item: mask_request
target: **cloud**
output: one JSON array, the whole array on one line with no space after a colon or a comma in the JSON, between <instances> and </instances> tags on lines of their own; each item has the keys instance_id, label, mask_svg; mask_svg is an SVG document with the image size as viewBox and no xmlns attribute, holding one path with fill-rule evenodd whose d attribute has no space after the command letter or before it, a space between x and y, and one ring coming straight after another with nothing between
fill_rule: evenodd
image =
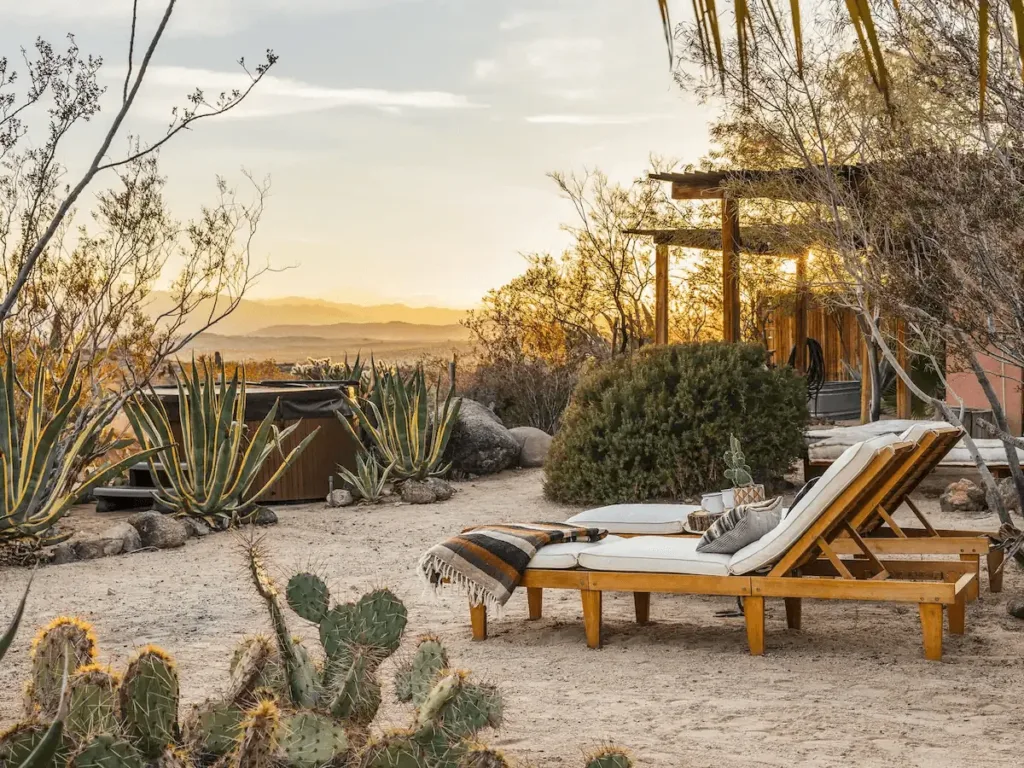
<instances>
[{"instance_id":1,"label":"cloud","mask_svg":"<svg viewBox=\"0 0 1024 768\"><path fill-rule=\"evenodd\" d=\"M551 18L551 12L545 11L519 11L513 13L499 23L499 29L503 31L511 31L538 24Z\"/></svg>"},{"instance_id":2,"label":"cloud","mask_svg":"<svg viewBox=\"0 0 1024 768\"><path fill-rule=\"evenodd\" d=\"M627 125L647 123L660 119L660 115L645 115L639 114L635 115L587 114L543 114L524 117L526 122L534 124L556 125L593 126Z\"/></svg>"},{"instance_id":3,"label":"cloud","mask_svg":"<svg viewBox=\"0 0 1024 768\"><path fill-rule=\"evenodd\" d=\"M390 90L375 88L340 88L319 86L294 79L279 77L267 74L245 102L227 114L235 118L275 116L343 108L362 108L375 109L394 114L404 109L431 111L464 110L487 106L471 102L465 95L444 91L420 90ZM148 70L140 95L145 99L141 109L148 117L168 118L172 106L183 103L184 96L196 88L202 89L211 101L221 92L245 88L249 82L246 74L184 67L152 67ZM125 70L112 68L105 74L116 79L123 78Z\"/></svg>"},{"instance_id":4,"label":"cloud","mask_svg":"<svg viewBox=\"0 0 1024 768\"><path fill-rule=\"evenodd\" d=\"M512 81L537 79L547 81L592 81L600 76L602 67L600 57L604 44L600 38L567 38L551 37L511 43L502 47L496 56L474 62L474 74L478 80L493 81Z\"/></svg>"}]
</instances>

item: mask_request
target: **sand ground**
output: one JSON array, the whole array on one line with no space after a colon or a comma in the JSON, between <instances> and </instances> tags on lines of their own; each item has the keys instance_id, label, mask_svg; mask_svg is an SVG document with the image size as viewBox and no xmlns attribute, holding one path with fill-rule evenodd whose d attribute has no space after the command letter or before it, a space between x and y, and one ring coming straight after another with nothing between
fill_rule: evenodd
<instances>
[{"instance_id":1,"label":"sand ground","mask_svg":"<svg viewBox=\"0 0 1024 768\"><path fill-rule=\"evenodd\" d=\"M767 654L759 659L747 655L742 618L716 618L715 612L732 604L729 598L653 596L650 626L634 626L630 595L606 596L605 647L597 652L585 647L578 595L548 591L544 619L527 623L525 595L514 596L503 617L491 619L491 638L482 644L470 641L466 604L453 592L436 599L424 593L413 567L420 552L440 538L470 524L564 518L572 511L543 499L540 472L515 472L462 484L451 502L425 507L395 505L330 511L321 504L279 508L281 523L267 536L282 574L311 563L326 577L336 599L350 599L372 586L389 585L409 606L409 638L425 631L440 634L454 662L499 685L506 696L506 725L484 739L521 763L544 767L581 766L585 749L611 741L630 747L640 767L704 766L750 768L757 766L1008 766L1021 764L1024 623L1006 615L1006 601L1024 590L1024 576L1014 564L1007 568L1004 593L991 595L983 579L982 599L969 607L967 635L946 637L946 656L940 664L923 660L916 606L806 602L802 631L787 631L782 601L768 603ZM247 580L231 536L217 534L174 551L149 552L42 569L37 575L22 631L0 669L0 723L7 725L19 716L20 687L27 674L27 647L34 628L58 614L76 614L96 624L103 657L122 667L133 648L155 642L174 653L180 666L183 696L190 703L216 693L225 685L230 650L243 635L267 629L267 616ZM0 569L0 617L9 616L27 574L24 570ZM994 519L944 520L933 499L921 504L942 524L995 529ZM403 704L386 705L378 721L387 726L403 726L410 716Z\"/></svg>"}]
</instances>

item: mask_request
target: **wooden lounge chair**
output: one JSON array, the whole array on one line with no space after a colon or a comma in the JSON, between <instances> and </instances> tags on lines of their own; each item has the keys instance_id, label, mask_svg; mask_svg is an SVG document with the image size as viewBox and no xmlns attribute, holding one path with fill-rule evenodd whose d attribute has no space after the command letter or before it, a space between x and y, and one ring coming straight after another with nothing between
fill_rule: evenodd
<instances>
[{"instance_id":1,"label":"wooden lounge chair","mask_svg":"<svg viewBox=\"0 0 1024 768\"><path fill-rule=\"evenodd\" d=\"M696 554L693 538L647 536L581 545L552 545L575 547L577 568L536 567L532 561L520 586L527 589L531 619L541 617L543 589L577 589L581 594L587 642L592 649L601 646L601 597L604 591L633 591L638 622L648 621L650 593L729 595L743 597L748 644L752 655L764 652L764 599L784 598L789 627L800 628L802 598L918 603L926 658L941 659L943 607L947 607L950 632L964 633L966 603L975 575L972 564L959 561L879 560L852 526L852 521L865 510L877 507L899 481L898 468L915 447L910 443L897 443L878 448L863 444L849 450L772 532L733 555ZM483 641L487 634L486 606L470 605L473 638ZM832 545L845 532L860 550L858 559L841 559ZM940 581L913 581L918 578L935 578L939 574ZM549 562L559 551L546 553Z\"/></svg>"},{"instance_id":2,"label":"wooden lounge chair","mask_svg":"<svg viewBox=\"0 0 1024 768\"><path fill-rule=\"evenodd\" d=\"M863 508L851 523L876 555L957 555L963 561L973 563L978 578L972 587L972 599L976 598L980 581L980 557L986 555L990 592L1001 592L1003 551L995 547L992 535L981 531L941 529L934 528L910 497L925 477L929 475L961 438L960 428L926 423L912 427L899 436L882 435L866 442L881 445L891 442L911 442L915 447L893 471L899 476L888 494L874 509ZM566 522L607 527L617 535L631 536L644 534L690 536L695 534L680 532L688 514L700 508L692 505L622 505L625 519L619 524L609 523L615 516L616 505L582 513L571 518ZM893 515L905 503L921 524L921 528L900 526L893 520ZM833 544L835 553L846 555L859 553L858 544L842 534Z\"/></svg>"}]
</instances>

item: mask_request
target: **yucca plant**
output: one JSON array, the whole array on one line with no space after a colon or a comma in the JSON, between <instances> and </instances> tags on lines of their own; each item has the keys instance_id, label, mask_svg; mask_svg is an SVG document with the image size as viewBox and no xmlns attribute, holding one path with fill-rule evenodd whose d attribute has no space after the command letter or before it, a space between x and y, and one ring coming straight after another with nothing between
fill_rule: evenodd
<instances>
[{"instance_id":1,"label":"yucca plant","mask_svg":"<svg viewBox=\"0 0 1024 768\"><path fill-rule=\"evenodd\" d=\"M349 400L357 422L368 442L364 447L375 452L391 469L392 476L397 480L421 480L447 472L449 466L440 463L458 416L461 401L454 399L452 389L443 401L439 397L439 382L435 390L434 404L432 409L424 369L418 365L407 382L397 370L378 371L375 375L375 385L372 398L364 400L362 406L357 397ZM360 435L347 418L338 413L338 418L353 439L362 444Z\"/></svg>"},{"instance_id":2,"label":"yucca plant","mask_svg":"<svg viewBox=\"0 0 1024 768\"><path fill-rule=\"evenodd\" d=\"M343 480L353 488L361 499L370 502L378 502L383 494L383 490L391 471L391 465L381 470L381 466L373 455L365 451L361 451L357 456L357 470L353 472L347 468L339 465L339 473Z\"/></svg>"},{"instance_id":3,"label":"yucca plant","mask_svg":"<svg viewBox=\"0 0 1024 768\"><path fill-rule=\"evenodd\" d=\"M140 444L145 447L166 446L156 450L169 483L165 485L151 453L149 464L156 487L155 499L179 515L201 518L216 528L224 528L246 519L252 513L254 505L298 458L319 431L315 430L285 456L281 447L286 438L299 426L298 422L280 431L274 423L278 405L276 401L246 445L245 436L246 383L244 369L237 369L229 383L224 375L223 364L219 368L219 377L215 377L213 365L202 364L202 372L193 364L190 376L181 365L176 377L181 435L180 442L175 440L166 409L155 394L138 394L126 404L125 410ZM260 470L275 451L282 457L279 467L261 487L253 487Z\"/></svg>"},{"instance_id":4,"label":"yucca plant","mask_svg":"<svg viewBox=\"0 0 1024 768\"><path fill-rule=\"evenodd\" d=\"M72 360L61 378L48 384L50 365L44 357L39 360L31 392L27 391L18 379L12 354L7 354L0 386L0 546L26 540L34 547L57 544L71 535L53 535L52 528L83 495L115 476L132 463L155 453L157 446L106 466L83 480L82 466L93 453L100 434L108 423L117 402L115 398L84 416L77 411L82 395L78 359ZM111 450L120 450L132 444L131 440L114 440L103 443ZM28 395L21 403L22 391Z\"/></svg>"}]
</instances>

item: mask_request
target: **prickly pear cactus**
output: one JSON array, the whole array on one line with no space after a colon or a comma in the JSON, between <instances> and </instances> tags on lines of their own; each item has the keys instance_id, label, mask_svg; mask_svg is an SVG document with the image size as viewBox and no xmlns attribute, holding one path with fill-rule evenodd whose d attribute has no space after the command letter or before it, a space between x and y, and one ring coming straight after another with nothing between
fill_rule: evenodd
<instances>
[{"instance_id":1,"label":"prickly pear cactus","mask_svg":"<svg viewBox=\"0 0 1024 768\"><path fill-rule=\"evenodd\" d=\"M17 724L0 734L0 765L7 766L22 766L36 747L42 742L47 730L48 726L36 720L28 720ZM68 754L67 738L59 748L57 752L49 762L34 767L36 768L63 768L67 762Z\"/></svg>"},{"instance_id":2,"label":"prickly pear cactus","mask_svg":"<svg viewBox=\"0 0 1024 768\"><path fill-rule=\"evenodd\" d=\"M142 757L136 749L128 742L109 735L104 734L95 737L70 759L68 768L144 768L144 762Z\"/></svg>"},{"instance_id":3,"label":"prickly pear cactus","mask_svg":"<svg viewBox=\"0 0 1024 768\"><path fill-rule=\"evenodd\" d=\"M319 624L321 642L327 655L332 658L343 652L347 647L362 646L380 650L380 661L398 649L407 621L407 612L405 606L390 590L380 589L365 595L357 602L336 605L328 611Z\"/></svg>"},{"instance_id":4,"label":"prickly pear cactus","mask_svg":"<svg viewBox=\"0 0 1024 768\"><path fill-rule=\"evenodd\" d=\"M314 624L319 624L329 610L330 592L325 582L319 577L310 573L296 573L289 579L286 589L286 597L289 607L302 618Z\"/></svg>"},{"instance_id":5,"label":"prickly pear cactus","mask_svg":"<svg viewBox=\"0 0 1024 768\"><path fill-rule=\"evenodd\" d=\"M238 768L275 768L276 737L281 720L280 711L276 703L269 699L261 701L247 713L241 729L241 737L236 750L232 764Z\"/></svg>"},{"instance_id":6,"label":"prickly pear cactus","mask_svg":"<svg viewBox=\"0 0 1024 768\"><path fill-rule=\"evenodd\" d=\"M449 665L447 654L437 637L430 635L424 635L419 639L416 651L412 658L400 664L395 674L395 683L396 695L399 701L410 702L418 706L422 703L443 670L447 669Z\"/></svg>"},{"instance_id":7,"label":"prickly pear cactus","mask_svg":"<svg viewBox=\"0 0 1024 768\"><path fill-rule=\"evenodd\" d=\"M281 720L277 728L276 741L283 759L290 768L319 768L323 766L344 764L349 748L348 740L344 727L328 718L314 713L299 713Z\"/></svg>"},{"instance_id":8,"label":"prickly pear cactus","mask_svg":"<svg viewBox=\"0 0 1024 768\"><path fill-rule=\"evenodd\" d=\"M462 758L458 768L509 768L509 764L501 753L486 747L478 745L471 746Z\"/></svg>"},{"instance_id":9,"label":"prickly pear cactus","mask_svg":"<svg viewBox=\"0 0 1024 768\"><path fill-rule=\"evenodd\" d=\"M379 738L369 743L364 750L359 762L359 768L424 768L428 764L427 755L421 744L417 743L415 731L407 729L389 731Z\"/></svg>"},{"instance_id":10,"label":"prickly pear cactus","mask_svg":"<svg viewBox=\"0 0 1024 768\"><path fill-rule=\"evenodd\" d=\"M369 650L356 648L351 655L346 665L337 667L328 673L326 685L329 691L333 691L329 706L331 714L335 717L352 723L357 726L368 726L376 715L381 703L381 687L376 675L376 661Z\"/></svg>"},{"instance_id":11,"label":"prickly pear cactus","mask_svg":"<svg viewBox=\"0 0 1024 768\"><path fill-rule=\"evenodd\" d=\"M79 667L69 680L69 708L65 723L65 730L75 741L81 741L92 735L114 732L118 726L116 712L119 679L111 671L96 664Z\"/></svg>"},{"instance_id":12,"label":"prickly pear cactus","mask_svg":"<svg viewBox=\"0 0 1024 768\"><path fill-rule=\"evenodd\" d=\"M254 691L260 688L272 688L279 684L281 677L280 661L276 646L271 639L263 635L255 635L244 639L235 651L229 671L230 675L229 698L240 705L246 705L254 703L252 698Z\"/></svg>"},{"instance_id":13,"label":"prickly pear cactus","mask_svg":"<svg viewBox=\"0 0 1024 768\"><path fill-rule=\"evenodd\" d=\"M234 749L240 737L245 712L230 702L211 700L199 705L194 705L184 724L184 743L192 754L201 762L205 763L228 754Z\"/></svg>"},{"instance_id":14,"label":"prickly pear cactus","mask_svg":"<svg viewBox=\"0 0 1024 768\"><path fill-rule=\"evenodd\" d=\"M633 762L626 752L616 747L607 747L591 755L587 759L586 768L632 768Z\"/></svg>"},{"instance_id":15,"label":"prickly pear cactus","mask_svg":"<svg viewBox=\"0 0 1024 768\"><path fill-rule=\"evenodd\" d=\"M470 682L467 671L452 671L439 680L425 698L418 711L417 722L420 727L443 733L451 739L470 739L485 727L498 728L502 722L503 704L499 692L492 686Z\"/></svg>"},{"instance_id":16,"label":"prickly pear cactus","mask_svg":"<svg viewBox=\"0 0 1024 768\"><path fill-rule=\"evenodd\" d=\"M128 665L119 690L119 704L120 716L125 735L147 758L155 758L170 744L176 740L178 727L177 722L179 695L179 687L177 673L172 660L164 651L154 646L148 646L140 651Z\"/></svg>"},{"instance_id":17,"label":"prickly pear cactus","mask_svg":"<svg viewBox=\"0 0 1024 768\"><path fill-rule=\"evenodd\" d=\"M746 463L740 442L734 435L730 435L730 449L725 453L724 458L727 468L724 473L727 479L731 481L734 487L742 487L751 485L753 481L750 467Z\"/></svg>"},{"instance_id":18,"label":"prickly pear cactus","mask_svg":"<svg viewBox=\"0 0 1024 768\"><path fill-rule=\"evenodd\" d=\"M58 617L41 630L33 641L31 653L32 667L31 697L41 714L52 718L56 713L60 700L61 691L66 667L69 675L80 667L94 663L96 655L96 643L91 624L72 617Z\"/></svg>"}]
</instances>

